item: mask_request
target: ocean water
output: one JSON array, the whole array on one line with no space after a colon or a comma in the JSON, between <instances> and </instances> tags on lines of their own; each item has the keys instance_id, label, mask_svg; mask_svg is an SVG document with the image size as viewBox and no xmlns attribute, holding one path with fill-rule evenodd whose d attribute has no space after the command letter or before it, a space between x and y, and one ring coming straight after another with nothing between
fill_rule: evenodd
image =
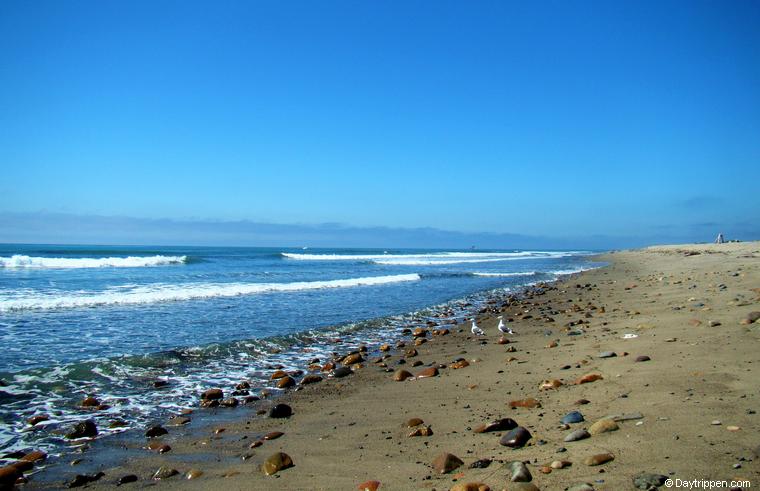
<instances>
[{"instance_id":1,"label":"ocean water","mask_svg":"<svg viewBox=\"0 0 760 491\"><path fill-rule=\"evenodd\" d=\"M272 364L302 370L312 358L328 358L332 352L356 347L359 342L372 347L396 338L403 328L420 326L432 318L461 319L477 310L488 298L532 284L599 266L589 259L589 251L501 251L325 249L0 245L0 417L0 452L36 447L54 451L62 443L61 430L80 420L94 418L106 435L108 423L119 418L135 428L180 408L197 404L197 393L208 387L228 388L242 380L250 380L255 393L268 387L267 374ZM94 412L77 407L86 394L94 394L111 409ZM42 412L51 418L29 431L26 419ZM165 387L155 389L155 380L168 381Z\"/></svg>"}]
</instances>

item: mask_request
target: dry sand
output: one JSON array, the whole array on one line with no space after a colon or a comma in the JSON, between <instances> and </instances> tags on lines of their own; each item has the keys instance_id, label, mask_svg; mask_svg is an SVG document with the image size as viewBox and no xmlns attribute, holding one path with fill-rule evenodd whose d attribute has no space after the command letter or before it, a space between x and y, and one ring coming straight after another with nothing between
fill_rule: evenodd
<instances>
[{"instance_id":1,"label":"dry sand","mask_svg":"<svg viewBox=\"0 0 760 491\"><path fill-rule=\"evenodd\" d=\"M760 324L744 325L739 322L752 311L760 311L760 242L736 244L655 247L602 256L611 266L569 278L536 295L506 307L504 314L517 334L509 337L511 344L500 344L494 316L478 317L487 335L476 339L466 326L452 326L448 336L428 336L428 342L416 348L420 354L397 367L405 349L393 350L385 361L389 369L404 368L416 374L426 367L465 358L471 365L461 369L444 368L437 377L399 381L370 359L351 376L310 385L272 401L263 401L237 409L195 410L236 415L235 422L217 425L192 422L182 432L173 429L160 440L173 448L165 455L133 448L128 461L102 469L106 475L89 488L111 488L118 477L133 473L139 479L125 489L154 485L166 489L354 490L365 480L381 481L381 490L428 489L447 490L460 483L483 482L495 490L532 488L510 482L509 461L526 461L537 490L562 490L579 483L588 483L598 490L634 489L631 478L641 472L657 473L680 479L746 480L760 488L760 434ZM512 418L533 435L525 447L514 449L499 444L503 432L475 434L474 427L501 418ZM642 418L618 422L619 429L574 442L563 442L564 436L609 415L641 413ZM296 465L269 477L260 472L262 463L274 452L286 452ZM465 464L446 475L438 473L430 465L442 451L457 455ZM255 413L276 403L290 404L294 414L288 419L272 419ZM419 417L434 431L431 436L409 437L405 421ZM586 421L563 428L559 419L573 410L581 411ZM584 458L599 453L612 453L614 460L598 466L584 465ZM181 473L161 481L152 481L151 474L162 465ZM509 401L533 397L542 407L510 409ZM271 430L285 434L252 450L249 445ZM573 464L544 475L539 468L561 459ZM597 373L604 378L591 383L575 384L576 378ZM554 378L564 384L554 389L540 390L542 382ZM494 461L486 468L467 468L479 458ZM189 481L183 475L193 468L204 474ZM616 352L616 357L599 358L603 351ZM44 487L32 477L28 488ZM645 354L651 361L634 361ZM417 359L425 365L410 368ZM213 433L221 425L226 431Z\"/></svg>"}]
</instances>

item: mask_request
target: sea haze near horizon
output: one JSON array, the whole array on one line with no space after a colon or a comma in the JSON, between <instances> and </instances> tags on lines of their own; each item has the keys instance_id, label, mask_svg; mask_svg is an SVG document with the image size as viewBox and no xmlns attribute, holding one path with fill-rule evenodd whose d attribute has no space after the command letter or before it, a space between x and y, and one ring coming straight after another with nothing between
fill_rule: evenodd
<instances>
[{"instance_id":1,"label":"sea haze near horizon","mask_svg":"<svg viewBox=\"0 0 760 491\"><path fill-rule=\"evenodd\" d=\"M241 380L252 380L256 391L268 386L264 373L266 365L281 364L292 369L304 368L310 359L364 343L374 346L391 339L404 327L422 325L433 316L459 320L496 292L515 291L526 285L598 266L588 257L589 251L451 250L394 249L305 249L295 248L24 245L0 244L0 338L6 347L0 355L0 376L4 383L0 413L0 449L8 450L33 444L52 449L61 441L54 429L94 415L103 426L120 417L134 426L157 414L193 404L196 392L210 386L230 386ZM76 407L88 393L95 393L112 408L95 414ZM32 433L21 433L27 418L41 412L52 416L45 429ZM156 380L168 381L167 387L157 392L151 383Z\"/></svg>"}]
</instances>

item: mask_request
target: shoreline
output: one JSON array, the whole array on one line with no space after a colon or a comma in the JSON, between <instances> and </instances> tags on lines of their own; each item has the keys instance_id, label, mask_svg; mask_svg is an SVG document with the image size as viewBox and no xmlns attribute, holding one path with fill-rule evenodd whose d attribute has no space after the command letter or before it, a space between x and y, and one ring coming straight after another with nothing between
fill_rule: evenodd
<instances>
[{"instance_id":1,"label":"shoreline","mask_svg":"<svg viewBox=\"0 0 760 491\"><path fill-rule=\"evenodd\" d=\"M751 344L743 338L758 339L757 331L737 324L742 313L760 309L754 287L758 287L757 243L734 244L660 247L608 254L610 265L552 283L543 295L529 295L506 308L517 333L509 344L498 344L495 315L478 316L478 324L488 333L482 339L474 339L466 325L430 327L452 331L447 336L426 336L427 342L416 347L417 356L401 357L413 342L407 335L407 346L390 351L384 368L370 359L348 377L324 381L234 410L221 432L207 431L215 424L187 425L188 435L181 436L163 421L170 433L155 440L172 449L161 455L125 442L97 443L81 457L94 460L66 470L68 474L103 471L105 475L88 487L109 489L121 476L136 475L136 487L154 483L162 487L188 489L352 489L368 479L382 482L382 489L447 489L464 482L483 482L495 489L531 489L508 482L507 461L525 460L539 489L561 489L573 483L588 482L596 489L629 489L635 472L653 472L691 477L708 476L712 465L724 478L735 474L758 482L758 466L752 462L753 417L748 408L731 408L719 400L718 364L711 371L692 358L704 349L719 351L718 361L750 362ZM698 408L714 407L710 419L693 423L712 440L709 450L690 454L691 466L683 462L684 442L695 443L673 402L694 401L697 394L707 398ZM510 417L534 435L519 451L498 444L504 432L475 434L472 429L491 420ZM633 414L639 411L644 417L618 422L618 430L575 442L564 443L564 434L611 414ZM296 466L269 477L259 470L266 457L279 450L291 456ZM457 455L465 463L453 472L439 475L430 465L443 450ZM438 376L395 383L390 373L401 367L413 373L442 364ZM716 337L716 328L731 338L734 355L714 340L710 346L696 336L711 320L722 323L702 335ZM720 297L741 291L749 303L712 312L712 293ZM288 419L272 419L258 414L274 402L292 406L294 414ZM432 436L406 436L415 429L401 427L409 418L421 418L432 430ZM559 421L565 413L579 409L587 421L562 429ZM581 460L593 453L612 453L615 459L599 466L585 466ZM541 409L510 409L507 402L532 397L541 401ZM27 490L61 486L61 481L46 482L43 473L30 479ZM732 375L736 385L745 389L756 368L747 363L747 372ZM158 481L150 478L161 465L178 471L179 475ZM725 457L729 441L739 441L746 456ZM543 474L542 465L566 459L573 465ZM574 379L596 372L604 378L593 383L573 385ZM707 282L713 270L727 288L713 292ZM757 394L744 392L743 404L760 410ZM285 434L249 449L251 444L274 430ZM699 370L712 387L701 394L695 374ZM545 380L558 380L563 384L547 391L538 388ZM488 468L466 468L477 459L492 459ZM685 315L715 317L692 326ZM663 297L679 299L678 311L662 301ZM687 378L685 386L674 397L667 388L683 386L678 378ZM204 473L189 481L183 476L194 468ZM107 465L96 463L106 449L111 456ZM598 358L599 351L620 352L621 356ZM452 366L461 357L470 365L459 369ZM582 397L592 403L575 407L572 401ZM678 437L660 435L672 426ZM638 334L637 338L622 340L624 333ZM650 361L634 362L635 357L647 355ZM681 280L656 280L669 274ZM700 250L702 254L687 256L685 252ZM568 337L566 329L583 333ZM683 283L693 276L694 288ZM709 424L716 419L724 420L722 425Z\"/></svg>"}]
</instances>

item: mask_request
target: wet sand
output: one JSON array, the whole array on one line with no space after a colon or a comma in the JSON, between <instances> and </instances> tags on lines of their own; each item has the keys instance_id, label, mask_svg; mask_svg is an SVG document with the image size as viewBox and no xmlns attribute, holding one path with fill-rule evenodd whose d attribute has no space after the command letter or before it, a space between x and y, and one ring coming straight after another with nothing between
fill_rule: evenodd
<instances>
[{"instance_id":1,"label":"wet sand","mask_svg":"<svg viewBox=\"0 0 760 491\"><path fill-rule=\"evenodd\" d=\"M163 455L140 447L149 443L117 440L96 444L82 455L83 463L55 473L69 480L77 473L101 471L105 474L88 489L112 488L118 478L133 474L138 481L122 486L126 489L150 486L169 489L353 490L362 482L376 480L387 490L424 489L448 490L461 483L480 482L496 490L528 489L561 490L586 482L598 490L635 489L631 479L643 472L660 474L675 479L750 480L753 487L760 486L760 324L741 323L750 312L760 311L760 243L668 246L614 253L600 257L611 266L576 275L510 304L494 305L517 333L500 345L495 314L484 314L476 319L487 334L473 337L467 325L434 326L430 330L449 328L449 335L427 335L413 358L404 355L415 343L410 334L404 348L390 350L383 366L372 356L346 377L323 380L277 398L230 409L194 409L191 422L180 430L163 423L170 433L150 440L172 447ZM506 431L474 433L476 426L509 417L533 435L522 448L512 448L499 444ZM564 442L565 435L617 414L618 422L595 425L619 428L576 441ZM265 460L278 451L291 456L294 466L267 477L260 469ZM443 475L433 468L432 462L445 451L464 461L461 466ZM534 485L510 483L510 463L525 461ZM393 372L402 368L414 374L439 365L438 376L394 382ZM262 414L274 404L288 404L294 413L289 418L275 419ZM43 474L31 477L26 490L62 486L62 481L49 482ZM540 401L539 408L512 408L509 402L530 398ZM581 411L584 421L563 426L560 419L571 411ZM594 467L583 461L596 454L610 454L614 459ZM150 478L161 465L179 474L157 481ZM409 437L412 431L429 426L433 435ZM582 376L597 374L602 378L588 383L576 383ZM493 461L486 468L468 468L482 458ZM556 460L572 463L561 469L544 468ZM284 433L274 440L260 440L265 434L276 431ZM456 369L449 366L461 357L470 365ZM407 420L421 418L423 425L408 429ZM190 481L185 476L191 469L203 473ZM213 413L224 416L214 424ZM603 351L617 356L601 358Z\"/></svg>"}]
</instances>

